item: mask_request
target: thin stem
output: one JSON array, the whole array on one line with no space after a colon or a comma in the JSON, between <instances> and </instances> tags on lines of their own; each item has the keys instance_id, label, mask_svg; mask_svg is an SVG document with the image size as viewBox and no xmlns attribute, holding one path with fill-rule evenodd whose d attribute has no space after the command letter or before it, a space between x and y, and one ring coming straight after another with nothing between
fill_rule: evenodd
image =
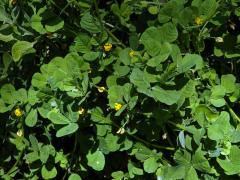
<instances>
[{"instance_id":1,"label":"thin stem","mask_svg":"<svg viewBox=\"0 0 240 180\"><path fill-rule=\"evenodd\" d=\"M201 35L203 31L208 23L208 22L207 20L201 29L198 36L200 38Z\"/></svg>"},{"instance_id":2,"label":"thin stem","mask_svg":"<svg viewBox=\"0 0 240 180\"><path fill-rule=\"evenodd\" d=\"M97 15L98 20L100 24L101 28L100 40L102 40L103 33L104 27L101 17L99 11L98 5L96 0L94 0L94 4Z\"/></svg>"},{"instance_id":3,"label":"thin stem","mask_svg":"<svg viewBox=\"0 0 240 180\"><path fill-rule=\"evenodd\" d=\"M176 149L172 147L167 147L154 144L151 143L147 141L142 139L139 137L128 133L128 135L141 142L149 146L151 146L155 148L168 150L173 151Z\"/></svg>"},{"instance_id":4,"label":"thin stem","mask_svg":"<svg viewBox=\"0 0 240 180\"><path fill-rule=\"evenodd\" d=\"M121 42L111 31L106 28L105 29L110 36L118 43L125 48L126 48L126 45Z\"/></svg>"},{"instance_id":5,"label":"thin stem","mask_svg":"<svg viewBox=\"0 0 240 180\"><path fill-rule=\"evenodd\" d=\"M74 146L72 152L71 160L70 161L69 166L66 171L62 179L63 180L65 179L69 169L72 165L74 158L74 154L76 150L77 146L78 136L77 135L78 131L76 132L75 133L75 137Z\"/></svg>"},{"instance_id":6,"label":"thin stem","mask_svg":"<svg viewBox=\"0 0 240 180\"><path fill-rule=\"evenodd\" d=\"M128 136L130 136L135 139L149 146L159 149L163 149L173 151L176 149L173 147L167 147L154 144L151 143L135 135L131 134L128 132L126 132ZM118 128L122 128L120 126L116 124L112 121L110 122L113 124L105 123L106 124L112 125Z\"/></svg>"},{"instance_id":7,"label":"thin stem","mask_svg":"<svg viewBox=\"0 0 240 180\"><path fill-rule=\"evenodd\" d=\"M240 122L240 118L238 116L234 111L229 105L227 102L226 105L234 121L239 123Z\"/></svg>"},{"instance_id":8,"label":"thin stem","mask_svg":"<svg viewBox=\"0 0 240 180\"><path fill-rule=\"evenodd\" d=\"M168 132L165 126L163 127L163 131L167 136L166 135L167 139L167 140L171 146L174 146L172 141L168 135Z\"/></svg>"},{"instance_id":9,"label":"thin stem","mask_svg":"<svg viewBox=\"0 0 240 180\"><path fill-rule=\"evenodd\" d=\"M7 173L7 175L10 175L14 169L18 164L21 159L22 155L23 155L24 149L20 152L20 153L18 158L14 164L11 168Z\"/></svg>"},{"instance_id":10,"label":"thin stem","mask_svg":"<svg viewBox=\"0 0 240 180\"><path fill-rule=\"evenodd\" d=\"M173 125L177 128L178 128L182 130L186 130L186 129L183 125L174 123L175 122L170 121L166 122Z\"/></svg>"}]
</instances>

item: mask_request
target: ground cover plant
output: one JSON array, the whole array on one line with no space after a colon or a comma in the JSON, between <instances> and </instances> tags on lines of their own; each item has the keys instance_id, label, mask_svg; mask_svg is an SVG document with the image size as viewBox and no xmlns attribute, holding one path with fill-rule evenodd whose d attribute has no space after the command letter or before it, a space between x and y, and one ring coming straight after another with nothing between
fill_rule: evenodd
<instances>
[{"instance_id":1,"label":"ground cover plant","mask_svg":"<svg viewBox=\"0 0 240 180\"><path fill-rule=\"evenodd\" d=\"M240 114L239 107L240 87L239 78L240 36L240 4L237 0L109 0L0 0L0 156L0 179L67 179L71 180L112 179L116 180L131 179L150 179L165 180L184 179L188 180L239 179L240 169Z\"/></svg>"}]
</instances>

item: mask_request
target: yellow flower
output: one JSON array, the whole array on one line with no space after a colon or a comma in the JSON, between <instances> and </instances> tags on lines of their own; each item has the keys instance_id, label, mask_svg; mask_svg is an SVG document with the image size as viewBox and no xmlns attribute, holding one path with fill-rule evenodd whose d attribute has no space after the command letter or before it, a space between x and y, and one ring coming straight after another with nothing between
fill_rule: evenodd
<instances>
[{"instance_id":1,"label":"yellow flower","mask_svg":"<svg viewBox=\"0 0 240 180\"><path fill-rule=\"evenodd\" d=\"M16 136L22 137L23 135L23 131L20 129L19 129L16 134L18 135Z\"/></svg>"},{"instance_id":2,"label":"yellow flower","mask_svg":"<svg viewBox=\"0 0 240 180\"><path fill-rule=\"evenodd\" d=\"M195 24L200 25L201 25L205 22L204 21L202 18L198 17L196 17L194 21L195 21Z\"/></svg>"},{"instance_id":3,"label":"yellow flower","mask_svg":"<svg viewBox=\"0 0 240 180\"><path fill-rule=\"evenodd\" d=\"M215 40L216 42L220 43L224 42L223 38L221 37L216 37Z\"/></svg>"},{"instance_id":4,"label":"yellow flower","mask_svg":"<svg viewBox=\"0 0 240 180\"><path fill-rule=\"evenodd\" d=\"M9 0L9 2L11 5L15 5L17 2L17 0Z\"/></svg>"},{"instance_id":5,"label":"yellow flower","mask_svg":"<svg viewBox=\"0 0 240 180\"><path fill-rule=\"evenodd\" d=\"M88 73L92 73L92 69L91 67L88 71Z\"/></svg>"},{"instance_id":6,"label":"yellow flower","mask_svg":"<svg viewBox=\"0 0 240 180\"><path fill-rule=\"evenodd\" d=\"M53 34L50 32L45 33L47 34L47 38L49 39L52 38Z\"/></svg>"},{"instance_id":7,"label":"yellow flower","mask_svg":"<svg viewBox=\"0 0 240 180\"><path fill-rule=\"evenodd\" d=\"M130 50L129 55L131 57L133 57L135 55L135 51L134 50Z\"/></svg>"},{"instance_id":8,"label":"yellow flower","mask_svg":"<svg viewBox=\"0 0 240 180\"><path fill-rule=\"evenodd\" d=\"M125 132L125 130L122 126L121 129L120 127L116 133L119 134L124 134Z\"/></svg>"},{"instance_id":9,"label":"yellow flower","mask_svg":"<svg viewBox=\"0 0 240 180\"><path fill-rule=\"evenodd\" d=\"M20 117L24 114L23 113L21 109L20 108L16 108L14 112L15 116Z\"/></svg>"},{"instance_id":10,"label":"yellow flower","mask_svg":"<svg viewBox=\"0 0 240 180\"><path fill-rule=\"evenodd\" d=\"M82 108L79 108L78 112L80 115L84 114L85 110L85 109L81 107Z\"/></svg>"},{"instance_id":11,"label":"yellow flower","mask_svg":"<svg viewBox=\"0 0 240 180\"><path fill-rule=\"evenodd\" d=\"M107 90L106 89L105 87L104 87L98 87L98 91L101 93Z\"/></svg>"},{"instance_id":12,"label":"yellow flower","mask_svg":"<svg viewBox=\"0 0 240 180\"><path fill-rule=\"evenodd\" d=\"M109 52L112 48L112 44L110 43L105 43L103 47L105 52Z\"/></svg>"},{"instance_id":13,"label":"yellow flower","mask_svg":"<svg viewBox=\"0 0 240 180\"><path fill-rule=\"evenodd\" d=\"M120 110L122 108L122 104L116 103L115 103L114 107L116 111Z\"/></svg>"}]
</instances>

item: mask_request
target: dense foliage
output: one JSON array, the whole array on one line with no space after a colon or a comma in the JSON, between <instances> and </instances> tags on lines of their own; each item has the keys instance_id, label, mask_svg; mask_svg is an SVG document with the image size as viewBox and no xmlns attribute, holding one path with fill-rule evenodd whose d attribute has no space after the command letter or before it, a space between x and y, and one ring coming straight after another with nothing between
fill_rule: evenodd
<instances>
[{"instance_id":1,"label":"dense foliage","mask_svg":"<svg viewBox=\"0 0 240 180\"><path fill-rule=\"evenodd\" d=\"M240 42L240 4L237 0L84 0L0 0L0 90L0 175L2 179L67 179L71 180L90 179L156 179L160 180L179 179L193 180L202 179L210 180L217 179L238 179L240 172L240 118L239 103L240 93L239 72Z\"/></svg>"}]
</instances>

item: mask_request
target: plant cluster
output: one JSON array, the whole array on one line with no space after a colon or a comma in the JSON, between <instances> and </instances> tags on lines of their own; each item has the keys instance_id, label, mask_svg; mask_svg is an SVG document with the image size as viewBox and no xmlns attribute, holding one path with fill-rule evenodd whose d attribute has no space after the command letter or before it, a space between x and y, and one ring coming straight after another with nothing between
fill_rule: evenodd
<instances>
[{"instance_id":1,"label":"plant cluster","mask_svg":"<svg viewBox=\"0 0 240 180\"><path fill-rule=\"evenodd\" d=\"M2 179L66 179L70 180L93 179L150 179L167 180L182 179L189 180L238 179L240 172L240 151L239 106L240 90L238 62L240 55L240 4L238 0L110 0L0 0L0 7L0 148L0 175Z\"/></svg>"}]
</instances>

